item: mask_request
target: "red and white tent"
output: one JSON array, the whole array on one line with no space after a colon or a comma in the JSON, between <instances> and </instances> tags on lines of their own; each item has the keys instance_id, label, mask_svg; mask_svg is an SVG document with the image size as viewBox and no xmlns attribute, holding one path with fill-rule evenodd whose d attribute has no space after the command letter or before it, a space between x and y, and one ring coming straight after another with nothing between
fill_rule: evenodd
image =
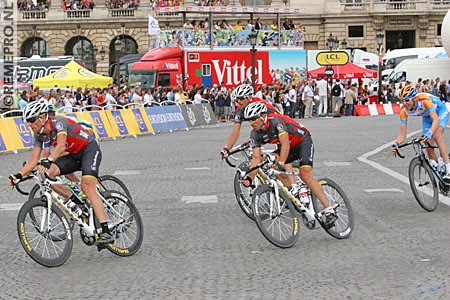
<instances>
[{"instance_id":1,"label":"red and white tent","mask_svg":"<svg viewBox=\"0 0 450 300\"><path fill-rule=\"evenodd\" d=\"M368 69L363 68L350 62L344 65L335 66L331 66L334 71L333 79L339 78L340 79L365 78L376 78L379 72ZM319 68L312 70L308 72L308 77L313 79L318 78L322 78L320 77L325 76L325 70L329 67L324 66Z\"/></svg>"}]
</instances>

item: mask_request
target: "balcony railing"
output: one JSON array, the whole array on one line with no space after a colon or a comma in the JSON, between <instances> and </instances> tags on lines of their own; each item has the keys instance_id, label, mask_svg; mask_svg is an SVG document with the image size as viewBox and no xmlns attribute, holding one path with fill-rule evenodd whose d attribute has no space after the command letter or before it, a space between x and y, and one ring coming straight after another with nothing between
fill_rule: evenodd
<instances>
[{"instance_id":1,"label":"balcony railing","mask_svg":"<svg viewBox=\"0 0 450 300\"><path fill-rule=\"evenodd\" d=\"M22 16L22 20L40 19L46 19L47 17L47 11L23 11L21 12Z\"/></svg>"},{"instance_id":2,"label":"balcony railing","mask_svg":"<svg viewBox=\"0 0 450 300\"><path fill-rule=\"evenodd\" d=\"M135 13L138 8L129 8L127 9L109 9L109 16L113 18L130 17L134 17L135 15Z\"/></svg>"},{"instance_id":3,"label":"balcony railing","mask_svg":"<svg viewBox=\"0 0 450 300\"><path fill-rule=\"evenodd\" d=\"M409 0L405 1L391 0L341 0L341 4L344 11L359 11L373 13L391 13L396 15L398 14L405 13L409 14L417 12L432 12L436 10L446 10L450 8L450 0Z\"/></svg>"},{"instance_id":4,"label":"balcony railing","mask_svg":"<svg viewBox=\"0 0 450 300\"><path fill-rule=\"evenodd\" d=\"M206 47L251 47L250 43L247 37L251 30L239 30L235 31L229 30L224 30L214 31L212 35L212 42L210 42L210 36L209 31L195 30L169 30L167 31L161 31L159 35L159 46L171 46ZM280 40L278 37L278 31L266 30L268 31L260 30L258 33L257 47L290 47L303 48L304 44L304 32L297 30L284 30L280 31Z\"/></svg>"},{"instance_id":5,"label":"balcony railing","mask_svg":"<svg viewBox=\"0 0 450 300\"><path fill-rule=\"evenodd\" d=\"M92 10L88 9L89 10L66 10L65 12L66 18L70 19L81 18L90 18Z\"/></svg>"}]
</instances>

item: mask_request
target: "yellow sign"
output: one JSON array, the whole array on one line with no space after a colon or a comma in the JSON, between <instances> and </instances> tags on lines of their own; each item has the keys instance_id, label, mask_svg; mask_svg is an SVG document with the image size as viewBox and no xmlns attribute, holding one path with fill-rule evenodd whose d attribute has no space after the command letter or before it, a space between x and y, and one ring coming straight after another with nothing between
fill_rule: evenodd
<instances>
[{"instance_id":1,"label":"yellow sign","mask_svg":"<svg viewBox=\"0 0 450 300\"><path fill-rule=\"evenodd\" d=\"M320 65L324 66L335 65L344 65L348 63L349 59L349 58L348 54L344 51L325 51L323 52L319 52L316 56L316 62Z\"/></svg>"}]
</instances>

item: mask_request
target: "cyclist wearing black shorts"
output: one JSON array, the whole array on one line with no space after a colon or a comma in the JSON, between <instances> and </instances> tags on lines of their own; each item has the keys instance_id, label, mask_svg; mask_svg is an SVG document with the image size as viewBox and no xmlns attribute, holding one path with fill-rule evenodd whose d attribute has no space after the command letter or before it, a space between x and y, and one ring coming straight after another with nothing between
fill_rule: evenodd
<instances>
[{"instance_id":1,"label":"cyclist wearing black shorts","mask_svg":"<svg viewBox=\"0 0 450 300\"><path fill-rule=\"evenodd\" d=\"M102 201L96 190L97 181L102 155L99 145L91 133L85 130L82 126L72 119L59 116L49 117L48 106L45 102L36 101L28 104L23 113L23 117L26 121L34 133L34 145L30 158L18 173L9 177L9 183L13 186L16 180L20 180L25 175L29 174L36 166L40 159L43 148L43 144L48 143L55 148L47 159L41 160L38 170L42 173L47 172L50 177L68 174L80 170L82 171L81 188L83 192L91 202L96 216L101 226L102 230L96 244L107 244L113 242L114 238L111 234L109 229L105 212ZM52 185L52 188L59 194L69 200L71 194L65 185Z\"/></svg>"},{"instance_id":2,"label":"cyclist wearing black shorts","mask_svg":"<svg viewBox=\"0 0 450 300\"><path fill-rule=\"evenodd\" d=\"M249 121L253 129L251 132L249 143L253 150L253 154L250 168L260 163L262 153L261 146L267 143L278 144L277 163L279 169L284 169L289 172L293 172L294 170L291 163L295 160L299 160L300 164L300 178L310 188L312 193L319 199L325 209L322 213L325 217L324 220L327 224L331 224L337 219L333 206L329 206L329 203L322 187L318 181L312 176L314 147L310 131L304 126L287 116L274 113L268 113L267 107L262 102L256 102L248 105L245 109L244 118ZM294 176L279 177L294 196L298 196L298 189ZM253 179L257 171L254 171L242 179L243 186L250 186Z\"/></svg>"}]
</instances>

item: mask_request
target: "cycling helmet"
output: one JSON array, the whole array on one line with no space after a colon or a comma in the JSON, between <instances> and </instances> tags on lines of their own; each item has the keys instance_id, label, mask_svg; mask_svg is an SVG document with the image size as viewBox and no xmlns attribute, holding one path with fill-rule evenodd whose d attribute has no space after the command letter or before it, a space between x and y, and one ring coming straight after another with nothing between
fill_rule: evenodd
<instances>
[{"instance_id":1,"label":"cycling helmet","mask_svg":"<svg viewBox=\"0 0 450 300\"><path fill-rule=\"evenodd\" d=\"M239 86L232 92L235 92L235 98L252 97L254 92L253 88L251 85L245 84L243 84Z\"/></svg>"},{"instance_id":2,"label":"cycling helmet","mask_svg":"<svg viewBox=\"0 0 450 300\"><path fill-rule=\"evenodd\" d=\"M51 113L56 113L57 111L56 107L54 107L56 106L52 104L48 104L48 112Z\"/></svg>"},{"instance_id":3,"label":"cycling helmet","mask_svg":"<svg viewBox=\"0 0 450 300\"><path fill-rule=\"evenodd\" d=\"M34 117L38 117L42 114L47 113L49 109L48 104L42 101L36 101L29 103L25 108L23 112L23 118L25 121L29 119Z\"/></svg>"},{"instance_id":4,"label":"cycling helmet","mask_svg":"<svg viewBox=\"0 0 450 300\"><path fill-rule=\"evenodd\" d=\"M414 86L410 85L407 85L401 89L399 93L400 98L403 100L408 101L413 98L413 97L417 95L417 91Z\"/></svg>"},{"instance_id":5,"label":"cycling helmet","mask_svg":"<svg viewBox=\"0 0 450 300\"><path fill-rule=\"evenodd\" d=\"M231 101L235 101L236 99L236 89L233 89L231 93L230 92L230 97Z\"/></svg>"},{"instance_id":6,"label":"cycling helmet","mask_svg":"<svg viewBox=\"0 0 450 300\"><path fill-rule=\"evenodd\" d=\"M245 120L249 120L257 118L261 116L261 114L266 113L267 113L267 108L265 104L261 102L252 102L245 108L244 113L244 118Z\"/></svg>"}]
</instances>

